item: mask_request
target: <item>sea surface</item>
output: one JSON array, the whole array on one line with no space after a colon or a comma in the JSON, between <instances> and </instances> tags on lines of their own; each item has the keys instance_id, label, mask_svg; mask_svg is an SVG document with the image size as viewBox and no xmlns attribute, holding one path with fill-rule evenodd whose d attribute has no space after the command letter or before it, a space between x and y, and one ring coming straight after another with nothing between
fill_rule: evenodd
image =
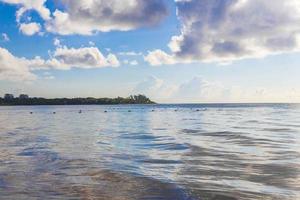
<instances>
[{"instance_id":1,"label":"sea surface","mask_svg":"<svg viewBox=\"0 0 300 200\"><path fill-rule=\"evenodd\" d=\"M300 200L300 105L294 104L216 104L200 105L138 105L104 106L56 106L0 107L0 199L11 200L78 199L99 200Z\"/></svg>"}]
</instances>

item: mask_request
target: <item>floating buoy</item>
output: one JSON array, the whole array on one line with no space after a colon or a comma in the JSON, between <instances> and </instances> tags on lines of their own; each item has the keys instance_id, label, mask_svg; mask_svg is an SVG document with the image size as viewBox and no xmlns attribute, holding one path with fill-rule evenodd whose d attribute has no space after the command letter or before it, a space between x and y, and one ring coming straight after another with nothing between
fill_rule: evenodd
<instances>
[{"instance_id":1,"label":"floating buoy","mask_svg":"<svg viewBox=\"0 0 300 200\"><path fill-rule=\"evenodd\" d=\"M107 113L106 109L104 112Z\"/></svg>"},{"instance_id":2,"label":"floating buoy","mask_svg":"<svg viewBox=\"0 0 300 200\"><path fill-rule=\"evenodd\" d=\"M53 114L56 114L56 112L53 112Z\"/></svg>"},{"instance_id":3,"label":"floating buoy","mask_svg":"<svg viewBox=\"0 0 300 200\"><path fill-rule=\"evenodd\" d=\"M131 112L131 110L128 110L128 112Z\"/></svg>"},{"instance_id":4,"label":"floating buoy","mask_svg":"<svg viewBox=\"0 0 300 200\"><path fill-rule=\"evenodd\" d=\"M30 114L33 114L33 112L30 112Z\"/></svg>"},{"instance_id":5,"label":"floating buoy","mask_svg":"<svg viewBox=\"0 0 300 200\"><path fill-rule=\"evenodd\" d=\"M81 115L82 111L82 110L80 110L79 112Z\"/></svg>"}]
</instances>

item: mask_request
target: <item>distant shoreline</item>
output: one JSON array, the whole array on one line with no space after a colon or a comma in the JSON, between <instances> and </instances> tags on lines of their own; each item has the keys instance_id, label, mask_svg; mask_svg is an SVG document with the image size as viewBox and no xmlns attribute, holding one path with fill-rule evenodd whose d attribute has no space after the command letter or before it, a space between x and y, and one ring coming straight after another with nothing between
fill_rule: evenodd
<instances>
[{"instance_id":1,"label":"distant shoreline","mask_svg":"<svg viewBox=\"0 0 300 200\"><path fill-rule=\"evenodd\" d=\"M144 104L156 104L156 103L152 101L147 97L143 95L132 95L129 97L125 98L121 97L113 98L95 98L91 97L87 98L55 98L51 99L32 97L34 98L28 98L30 97L24 98L13 98L15 97L7 98L0 98L0 106L36 106L45 105L43 106L50 105L123 105Z\"/></svg>"},{"instance_id":2,"label":"distant shoreline","mask_svg":"<svg viewBox=\"0 0 300 200\"><path fill-rule=\"evenodd\" d=\"M221 107L225 108L240 107L259 107L280 106L295 106L300 107L300 103L159 103L153 102L151 103L117 103L111 104L113 103L101 104L0 104L0 107L7 107L28 106L102 106L100 105L107 106L118 106L118 105L122 106L130 105L134 105L138 106L139 105L143 106L147 105L152 106L150 105L161 106L165 106L167 105L173 107L179 107L181 106L188 107L192 105L200 107L211 108L217 108Z\"/></svg>"},{"instance_id":3,"label":"distant shoreline","mask_svg":"<svg viewBox=\"0 0 300 200\"><path fill-rule=\"evenodd\" d=\"M120 104L122 103L118 104L0 104L0 107L9 107L26 106L80 106L84 105L89 106L95 106L99 105L97 106L105 105L109 106L120 105L159 105L156 103L151 103L151 104L149 103L145 104L147 103L142 104L144 103L127 103L129 104L124 103Z\"/></svg>"}]
</instances>

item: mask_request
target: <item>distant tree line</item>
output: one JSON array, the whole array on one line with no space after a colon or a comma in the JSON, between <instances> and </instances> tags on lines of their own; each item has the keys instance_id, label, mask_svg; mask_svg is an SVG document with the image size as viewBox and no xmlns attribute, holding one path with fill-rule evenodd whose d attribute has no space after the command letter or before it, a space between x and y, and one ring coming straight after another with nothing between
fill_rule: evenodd
<instances>
[{"instance_id":1,"label":"distant tree line","mask_svg":"<svg viewBox=\"0 0 300 200\"><path fill-rule=\"evenodd\" d=\"M29 96L25 94L21 94L20 96L16 98L12 95L11 94L7 94L3 97L5 98L0 98L0 105L54 105L105 105L126 104L152 104L156 103L152 101L149 98L144 95L131 95L130 97L124 98L120 97L114 98L91 98L93 97L85 98L58 98L50 99L33 97L29 97Z\"/></svg>"}]
</instances>

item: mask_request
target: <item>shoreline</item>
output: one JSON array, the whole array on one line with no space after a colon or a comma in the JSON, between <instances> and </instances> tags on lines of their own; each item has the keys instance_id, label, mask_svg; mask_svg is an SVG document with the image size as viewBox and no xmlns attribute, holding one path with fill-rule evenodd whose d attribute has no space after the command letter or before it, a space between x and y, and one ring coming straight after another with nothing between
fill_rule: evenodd
<instances>
[{"instance_id":1,"label":"shoreline","mask_svg":"<svg viewBox=\"0 0 300 200\"><path fill-rule=\"evenodd\" d=\"M146 105L153 106L191 106L212 107L217 107L221 106L226 107L255 107L272 106L276 105L280 106L284 105L289 106L300 106L300 103L158 103L154 102L152 103L123 103L109 104L111 103L105 104L0 104L0 107L14 107L23 106L27 107L32 106L131 106L148 106Z\"/></svg>"},{"instance_id":2,"label":"shoreline","mask_svg":"<svg viewBox=\"0 0 300 200\"><path fill-rule=\"evenodd\" d=\"M155 102L151 100L147 97L144 95L132 95L128 97L124 98L124 97L109 98L103 97L105 98L97 98L91 97L83 98L79 97L73 98L53 98L49 99L40 97L29 97L28 95L22 94L19 97L15 98L14 95L10 94L6 94L5 93L4 98L0 98L0 106L25 106L48 105L109 105L132 104L155 104Z\"/></svg>"}]
</instances>

